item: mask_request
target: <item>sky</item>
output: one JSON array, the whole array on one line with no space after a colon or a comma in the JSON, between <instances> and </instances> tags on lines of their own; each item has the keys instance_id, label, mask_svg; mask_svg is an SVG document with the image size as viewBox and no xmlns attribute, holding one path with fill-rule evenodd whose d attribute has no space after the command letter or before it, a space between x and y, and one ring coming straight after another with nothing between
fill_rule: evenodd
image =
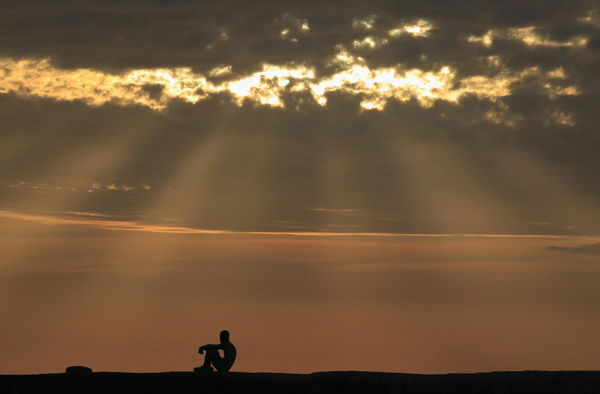
<instances>
[{"instance_id":1,"label":"sky","mask_svg":"<svg viewBox=\"0 0 600 394\"><path fill-rule=\"evenodd\" d=\"M190 370L203 363L197 347L218 341L219 330L228 329L238 350L235 371L303 373L332 370L438 373L533 370L600 370L600 111L600 2L591 0L505 1L198 1L194 0L112 1L7 1L0 3L0 315L0 375L60 372L69 365L86 365L98 371L152 372Z\"/></svg>"}]
</instances>

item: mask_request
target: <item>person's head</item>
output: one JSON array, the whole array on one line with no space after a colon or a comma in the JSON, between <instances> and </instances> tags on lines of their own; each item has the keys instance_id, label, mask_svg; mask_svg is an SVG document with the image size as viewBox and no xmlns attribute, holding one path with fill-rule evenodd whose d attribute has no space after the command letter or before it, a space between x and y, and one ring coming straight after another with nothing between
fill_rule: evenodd
<instances>
[{"instance_id":1,"label":"person's head","mask_svg":"<svg viewBox=\"0 0 600 394\"><path fill-rule=\"evenodd\" d=\"M224 330L220 332L220 342L223 343L229 342L229 332L226 330Z\"/></svg>"}]
</instances>

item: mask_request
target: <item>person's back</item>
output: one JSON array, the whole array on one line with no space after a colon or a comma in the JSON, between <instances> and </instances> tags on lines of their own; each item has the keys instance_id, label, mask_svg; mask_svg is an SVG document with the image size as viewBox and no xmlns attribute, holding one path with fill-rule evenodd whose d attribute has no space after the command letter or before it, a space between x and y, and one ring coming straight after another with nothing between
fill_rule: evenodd
<instances>
[{"instance_id":1,"label":"person's back","mask_svg":"<svg viewBox=\"0 0 600 394\"><path fill-rule=\"evenodd\" d=\"M222 349L224 353L223 362L224 366L226 366L226 370L229 371L229 370L233 365L235 361L237 355L237 351L234 345L230 342L228 338L227 337L227 341L225 343L221 342Z\"/></svg>"}]
</instances>

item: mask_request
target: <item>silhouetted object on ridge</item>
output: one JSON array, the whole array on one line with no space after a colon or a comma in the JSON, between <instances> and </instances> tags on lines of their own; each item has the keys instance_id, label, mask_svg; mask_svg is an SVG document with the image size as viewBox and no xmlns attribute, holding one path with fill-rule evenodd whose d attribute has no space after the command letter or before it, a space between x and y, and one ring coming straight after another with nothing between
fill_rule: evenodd
<instances>
[{"instance_id":1,"label":"silhouetted object on ridge","mask_svg":"<svg viewBox=\"0 0 600 394\"><path fill-rule=\"evenodd\" d=\"M66 373L68 374L85 375L90 374L92 373L92 369L88 367L84 366L71 366L66 368Z\"/></svg>"},{"instance_id":2,"label":"silhouetted object on ridge","mask_svg":"<svg viewBox=\"0 0 600 394\"><path fill-rule=\"evenodd\" d=\"M220 332L220 344L208 344L200 347L198 353L203 354L205 350L206 352L204 363L201 367L194 368L194 371L198 372L209 371L213 371L213 365L219 372L228 372L235 361L237 352L235 346L229 341L229 333L226 329ZM222 358L218 350L223 350L224 355Z\"/></svg>"}]
</instances>

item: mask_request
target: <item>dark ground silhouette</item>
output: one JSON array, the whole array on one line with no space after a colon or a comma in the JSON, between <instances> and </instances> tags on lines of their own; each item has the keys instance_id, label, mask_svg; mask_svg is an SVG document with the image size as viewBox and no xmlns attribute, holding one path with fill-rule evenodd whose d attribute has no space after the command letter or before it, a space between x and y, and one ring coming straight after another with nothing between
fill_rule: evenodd
<instances>
[{"instance_id":1,"label":"dark ground silhouette","mask_svg":"<svg viewBox=\"0 0 600 394\"><path fill-rule=\"evenodd\" d=\"M556 372L534 371L519 372L500 372L469 374L425 375L370 372L322 372L310 374L252 373L229 372L223 373L170 372L164 373L128 373L96 372L84 374L0 375L0 393L14 394L18 393L37 394L107 394L166 394L170 393L185 394L221 393L250 394L322 394L375 394L397 393L416 394L459 394L531 394L535 393L554 394L600 394L600 371L562 371Z\"/></svg>"}]
</instances>

